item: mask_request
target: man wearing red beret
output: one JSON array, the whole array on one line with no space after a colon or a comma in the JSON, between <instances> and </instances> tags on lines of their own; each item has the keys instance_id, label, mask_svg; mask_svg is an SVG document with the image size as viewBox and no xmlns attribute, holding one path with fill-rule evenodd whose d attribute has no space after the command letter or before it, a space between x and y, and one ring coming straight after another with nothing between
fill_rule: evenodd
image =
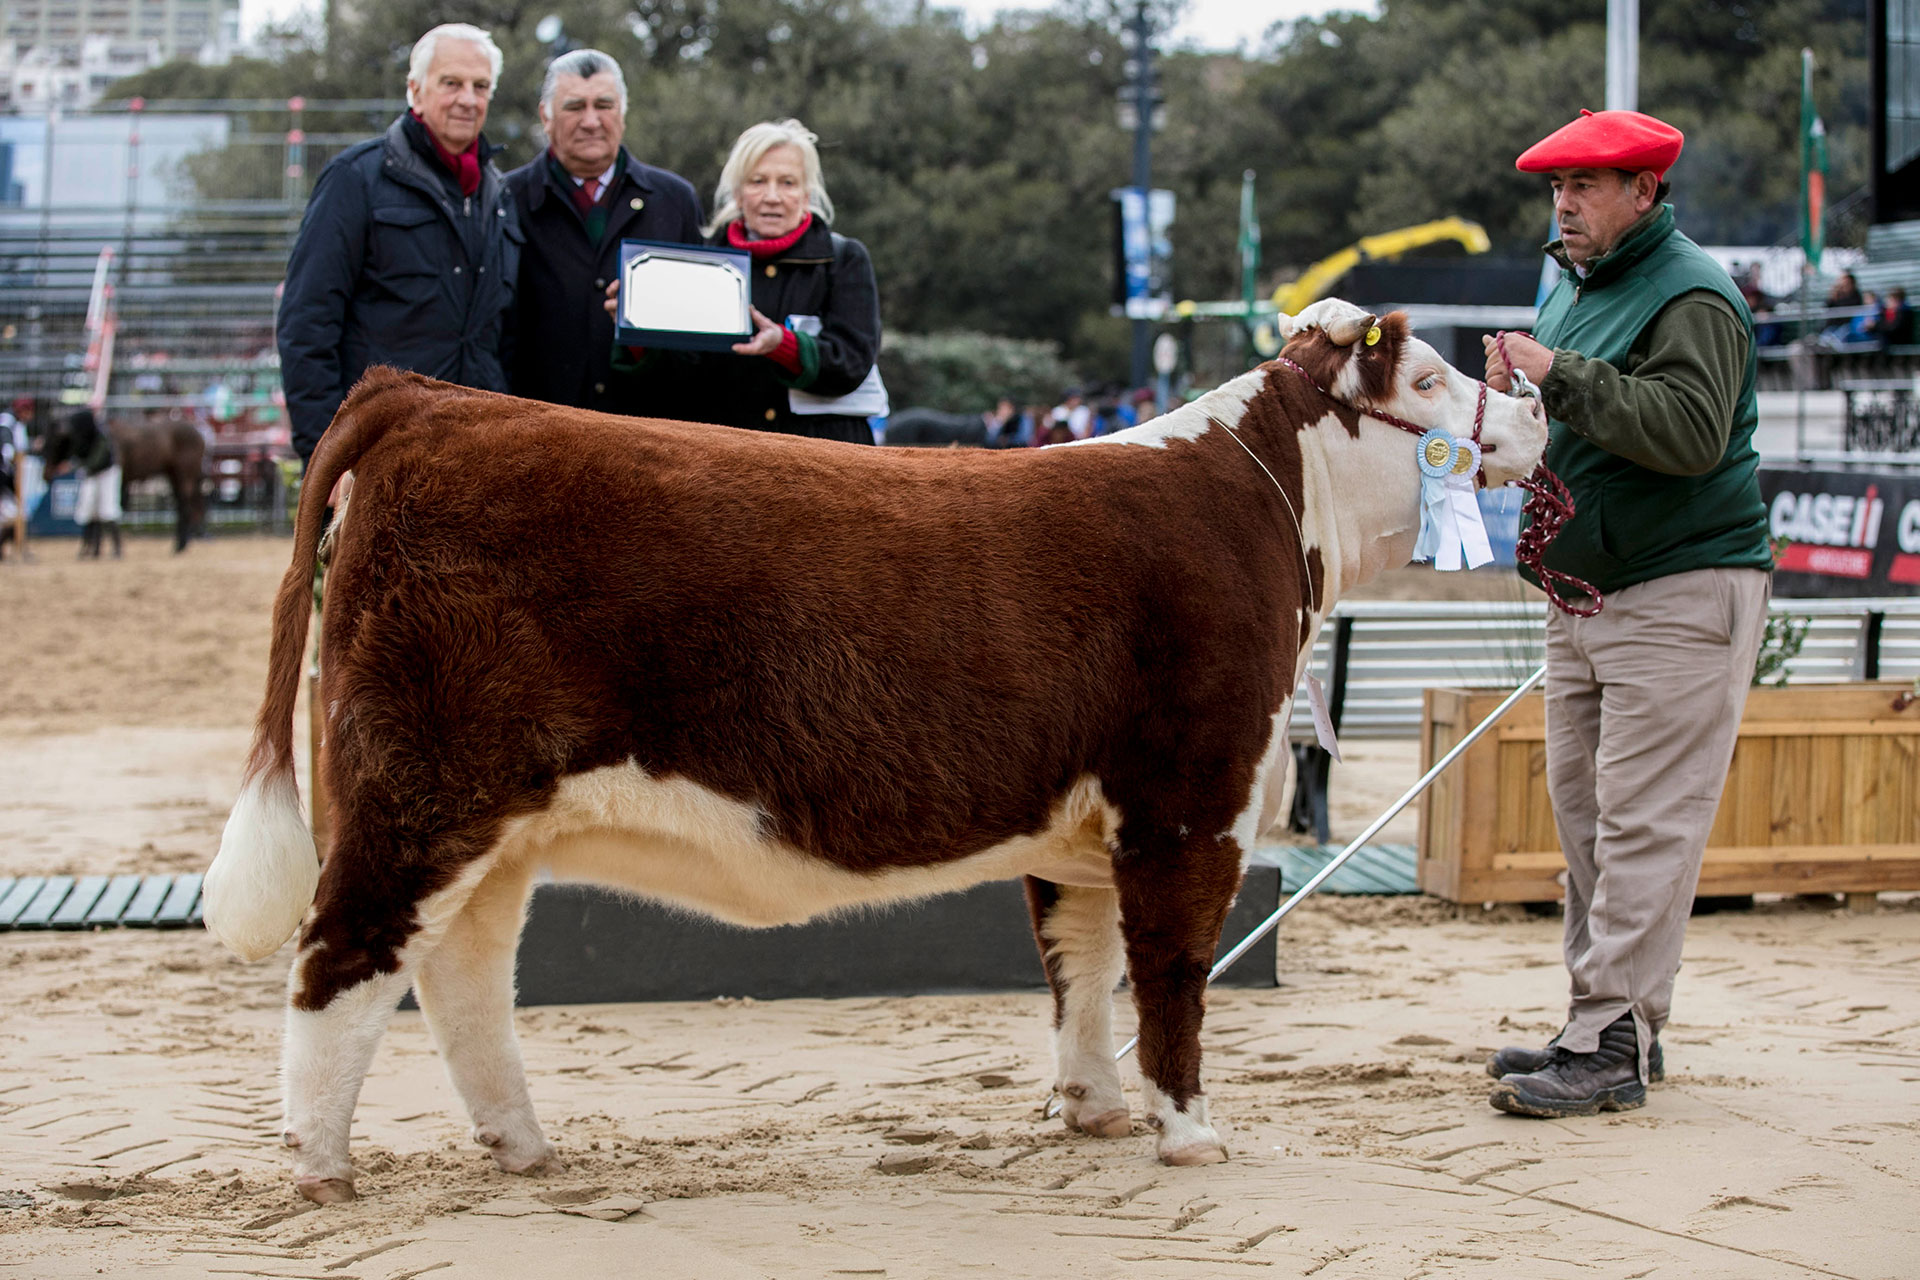
<instances>
[{"instance_id":1,"label":"man wearing red beret","mask_svg":"<svg viewBox=\"0 0 1920 1280\"><path fill-rule=\"evenodd\" d=\"M1751 438L1758 416L1752 316L1727 272L1675 227L1665 176L1683 149L1680 130L1637 111L1584 113L1519 156L1519 170L1549 175L1561 239L1546 247L1564 272L1539 312L1533 337L1485 338L1487 382L1506 390L1517 370L1538 386L1552 422L1546 461L1572 491L1577 512L1545 555L1545 567L1583 579L1604 596L1604 609L1591 619L1548 611L1547 773L1567 874L1564 949L1572 990L1568 1021L1547 1049L1509 1048L1491 1058L1492 1106L1520 1115L1554 1117L1636 1108L1664 1071L1657 1037L1667 1018L1703 852L1716 813L1765 620L1771 560Z\"/></svg>"}]
</instances>

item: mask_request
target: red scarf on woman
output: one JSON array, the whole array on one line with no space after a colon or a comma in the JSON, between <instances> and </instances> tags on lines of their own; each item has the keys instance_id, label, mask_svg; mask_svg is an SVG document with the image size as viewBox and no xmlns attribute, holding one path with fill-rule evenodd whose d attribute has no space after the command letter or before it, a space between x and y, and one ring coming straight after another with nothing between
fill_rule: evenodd
<instances>
[{"instance_id":1,"label":"red scarf on woman","mask_svg":"<svg viewBox=\"0 0 1920 1280\"><path fill-rule=\"evenodd\" d=\"M767 240L750 240L743 220L737 220L729 224L727 230L728 241L732 248L748 251L753 258L766 258L778 256L791 249L810 228L813 216L809 210L794 230L778 238Z\"/></svg>"}]
</instances>

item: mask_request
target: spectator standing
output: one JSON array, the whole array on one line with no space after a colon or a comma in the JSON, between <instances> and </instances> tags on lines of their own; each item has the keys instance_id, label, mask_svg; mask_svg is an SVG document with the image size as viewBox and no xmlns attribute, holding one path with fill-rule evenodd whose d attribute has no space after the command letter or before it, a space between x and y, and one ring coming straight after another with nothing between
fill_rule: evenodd
<instances>
[{"instance_id":1,"label":"spectator standing","mask_svg":"<svg viewBox=\"0 0 1920 1280\"><path fill-rule=\"evenodd\" d=\"M79 558L101 558L105 536L111 536L114 558L120 558L123 553L120 525L122 515L121 492L122 476L113 441L91 408L83 407L70 414L56 448L54 474L72 469L80 480L72 519L82 528Z\"/></svg>"},{"instance_id":2,"label":"spectator standing","mask_svg":"<svg viewBox=\"0 0 1920 1280\"><path fill-rule=\"evenodd\" d=\"M11 412L0 411L0 560L4 560L8 545L16 538L16 523L20 513L20 476L24 468L24 458L28 448L28 437L25 422L33 416L32 398L23 396L14 399Z\"/></svg>"},{"instance_id":3,"label":"spectator standing","mask_svg":"<svg viewBox=\"0 0 1920 1280\"><path fill-rule=\"evenodd\" d=\"M601 304L608 285L618 274L620 242L625 239L700 244L699 199L685 178L635 159L623 144L627 91L619 64L604 52L584 48L561 55L549 64L538 107L549 149L505 177L524 234L514 309L510 389L517 395L578 407L645 416L677 416L663 380L610 375L614 323Z\"/></svg>"},{"instance_id":4,"label":"spectator standing","mask_svg":"<svg viewBox=\"0 0 1920 1280\"><path fill-rule=\"evenodd\" d=\"M1070 388L1066 392L1061 403L1053 409L1049 419L1050 423L1064 425L1072 439L1085 439L1092 433L1093 421L1093 409L1086 403L1084 393L1080 388Z\"/></svg>"},{"instance_id":5,"label":"spectator standing","mask_svg":"<svg viewBox=\"0 0 1920 1280\"><path fill-rule=\"evenodd\" d=\"M1675 227L1665 176L1684 144L1678 129L1638 112L1613 110L1584 115L1527 150L1515 163L1524 172L1549 174L1562 239L1547 247L1564 271L1539 313L1534 337L1486 338L1488 383L1504 391L1515 368L1538 385L1552 422L1546 462L1571 488L1576 512L1546 555L1546 567L1587 580L1605 595L1604 611L1583 619L1550 609L1547 627L1547 776L1567 873L1564 952L1572 983L1568 1022L1547 1049L1506 1048L1489 1060L1495 1108L1531 1117L1575 1116L1638 1107L1663 1070L1657 1037L1666 1022L1703 853L1725 781L1766 615L1771 559L1752 437L1757 421L1756 352L1750 311L1729 274Z\"/></svg>"},{"instance_id":6,"label":"spectator standing","mask_svg":"<svg viewBox=\"0 0 1920 1280\"><path fill-rule=\"evenodd\" d=\"M1133 391L1130 397L1135 416L1135 426L1145 422L1157 415L1156 394L1152 388L1141 387Z\"/></svg>"},{"instance_id":7,"label":"spectator standing","mask_svg":"<svg viewBox=\"0 0 1920 1280\"><path fill-rule=\"evenodd\" d=\"M382 363L483 390L507 390L503 354L522 237L502 176L490 161L496 150L481 133L503 59L487 32L466 24L445 24L426 32L412 47L406 88L409 107L381 136L348 148L326 166L315 185L288 266L276 335L293 443L304 463L348 392L368 366Z\"/></svg>"},{"instance_id":8,"label":"spectator standing","mask_svg":"<svg viewBox=\"0 0 1920 1280\"><path fill-rule=\"evenodd\" d=\"M994 448L1021 447L1031 443L1032 425L1023 419L1014 399L1009 396L1000 396L997 401L994 409L987 414L988 446Z\"/></svg>"}]
</instances>

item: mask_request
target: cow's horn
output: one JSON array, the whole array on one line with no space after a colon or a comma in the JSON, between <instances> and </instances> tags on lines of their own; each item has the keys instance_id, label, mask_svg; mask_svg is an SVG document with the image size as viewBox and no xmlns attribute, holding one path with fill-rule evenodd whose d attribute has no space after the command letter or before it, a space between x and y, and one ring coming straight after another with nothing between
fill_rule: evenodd
<instances>
[{"instance_id":1,"label":"cow's horn","mask_svg":"<svg viewBox=\"0 0 1920 1280\"><path fill-rule=\"evenodd\" d=\"M1361 339L1376 323L1376 316L1369 313L1361 313L1330 324L1325 329L1329 341L1338 346L1350 346Z\"/></svg>"}]
</instances>

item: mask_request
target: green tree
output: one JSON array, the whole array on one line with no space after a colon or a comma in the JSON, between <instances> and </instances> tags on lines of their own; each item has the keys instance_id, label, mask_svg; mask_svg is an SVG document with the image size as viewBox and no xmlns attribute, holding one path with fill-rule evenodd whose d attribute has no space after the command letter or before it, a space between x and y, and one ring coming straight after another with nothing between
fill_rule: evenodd
<instances>
[{"instance_id":1,"label":"green tree","mask_svg":"<svg viewBox=\"0 0 1920 1280\"><path fill-rule=\"evenodd\" d=\"M537 7L396 0L342 9L322 48L289 36L274 56L210 68L176 63L114 86L112 97L399 99L412 40L438 21L469 21L491 30L506 59L487 128L508 167L531 160L541 145L534 102L550 50L533 33L542 16L559 15L570 45L601 47L626 67L630 96L627 143L642 158L684 174L709 202L723 158L740 129L757 120L797 115L817 132L841 231L866 241L875 261L887 328L908 334L966 330L1057 344L1090 380L1124 376L1128 326L1112 318L1111 190L1130 181L1132 139L1115 121L1128 51L1121 32L1133 0L1060 0L1042 11L1011 11L971 33L955 11L897 0L551 0ZM1524 146L1605 98L1604 0L1386 0L1376 16L1337 13L1275 26L1257 55L1172 53L1158 61L1169 121L1154 140L1153 181L1176 192L1174 291L1183 298L1237 295L1234 243L1241 172L1255 170L1269 284L1364 235L1455 213L1483 224L1501 253L1532 254L1548 227L1545 185L1511 164ZM1704 242L1773 243L1796 233L1798 49L1814 48L1836 200L1866 180L1865 0L1642 0L1640 103L1688 133L1674 191L1683 226ZM235 145L191 162L182 177L201 198L276 198L286 114L277 110L238 119ZM308 132L371 137L385 120L309 112ZM309 148L309 181L333 149ZM1179 0L1154 0L1160 23L1179 11Z\"/></svg>"}]
</instances>

